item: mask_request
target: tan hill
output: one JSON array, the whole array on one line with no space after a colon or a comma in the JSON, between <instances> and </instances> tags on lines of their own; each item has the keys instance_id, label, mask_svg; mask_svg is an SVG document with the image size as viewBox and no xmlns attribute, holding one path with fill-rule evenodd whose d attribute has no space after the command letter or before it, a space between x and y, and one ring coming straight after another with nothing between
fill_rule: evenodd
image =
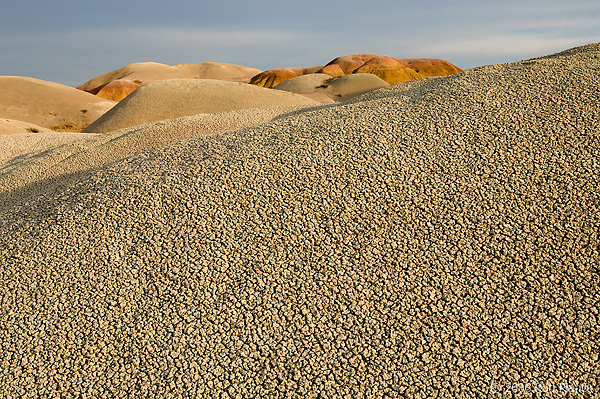
<instances>
[{"instance_id":1,"label":"tan hill","mask_svg":"<svg viewBox=\"0 0 600 399\"><path fill-rule=\"evenodd\" d=\"M333 77L339 77L351 74L366 73L374 74L392 85L415 79L432 76L443 76L452 74L463 71L461 69L446 61L437 59L400 59L374 54L358 54L339 57L333 60L317 72L327 74Z\"/></svg>"},{"instance_id":2,"label":"tan hill","mask_svg":"<svg viewBox=\"0 0 600 399\"><path fill-rule=\"evenodd\" d=\"M115 102L100 98L68 86L27 77L7 76L0 76L0 118L20 120L58 131L79 131L88 125L114 106Z\"/></svg>"},{"instance_id":3,"label":"tan hill","mask_svg":"<svg viewBox=\"0 0 600 399\"><path fill-rule=\"evenodd\" d=\"M39 133L43 133L52 132L52 130L30 123L16 120L0 118L0 135L7 134Z\"/></svg>"},{"instance_id":4,"label":"tan hill","mask_svg":"<svg viewBox=\"0 0 600 399\"><path fill-rule=\"evenodd\" d=\"M213 113L240 109L292 105L315 105L319 103L298 94L272 90L243 83L206 79L176 79L157 81L144 85L120 102L112 109L87 128L85 132L106 132L118 129L150 122L204 113Z\"/></svg>"},{"instance_id":5,"label":"tan hill","mask_svg":"<svg viewBox=\"0 0 600 399\"><path fill-rule=\"evenodd\" d=\"M372 74L362 74L348 75L337 78L333 78L329 75L318 73L301 76L287 80L274 87L274 89L292 92L303 95L307 97L323 103L328 103L344 101L362 94L378 89L390 86L387 82Z\"/></svg>"},{"instance_id":6,"label":"tan hill","mask_svg":"<svg viewBox=\"0 0 600 399\"><path fill-rule=\"evenodd\" d=\"M268 88L273 87L286 80L305 75L315 73L324 66L322 65L318 66L291 68L280 68L268 70L260 73L251 78L248 83L258 86Z\"/></svg>"},{"instance_id":7,"label":"tan hill","mask_svg":"<svg viewBox=\"0 0 600 399\"><path fill-rule=\"evenodd\" d=\"M173 79L212 79L245 82L261 71L257 69L233 64L213 62L207 62L196 64L180 64L172 66L153 62L144 62L131 64L108 73L98 76L79 86L78 89L118 101L124 98L123 94L128 94L140 86L155 81ZM118 86L111 83L119 80ZM109 85L107 90L102 89Z\"/></svg>"}]
</instances>

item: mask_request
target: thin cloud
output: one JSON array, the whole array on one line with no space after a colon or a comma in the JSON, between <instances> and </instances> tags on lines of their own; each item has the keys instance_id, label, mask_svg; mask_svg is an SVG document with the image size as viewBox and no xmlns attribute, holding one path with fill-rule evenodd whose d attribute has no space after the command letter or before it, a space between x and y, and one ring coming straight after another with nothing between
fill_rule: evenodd
<instances>
[{"instance_id":1,"label":"thin cloud","mask_svg":"<svg viewBox=\"0 0 600 399\"><path fill-rule=\"evenodd\" d=\"M223 47L232 48L253 45L275 46L305 41L314 37L306 33L277 30L231 30L201 29L166 27L154 27L150 28L124 28L90 29L61 32L52 32L42 36L38 35L21 35L17 37L0 37L0 45L13 48L23 46L60 48L64 46L78 47L82 50L89 48L97 48L101 49L125 47L129 46L131 51L148 48L160 48L164 46L173 46L177 47L186 46Z\"/></svg>"},{"instance_id":2,"label":"thin cloud","mask_svg":"<svg viewBox=\"0 0 600 399\"><path fill-rule=\"evenodd\" d=\"M590 12L586 15L566 15L556 19L547 18L528 24L507 21L506 16L493 16L487 30L480 26L481 21L463 24L455 23L446 26L443 36L434 28L422 29L419 35L406 35L403 30L408 28L390 26L369 32L358 32L339 30L335 33L324 31L325 27L319 29L302 31L282 29L205 29L189 27L133 27L80 29L58 32L49 32L45 35L27 34L14 37L0 36L0 75L19 74L76 86L96 76L134 62L153 61L169 64L202 62L207 61L226 62L264 69L286 66L306 66L323 64L340 55L369 52L403 58L421 57L445 59L464 69L492 63L507 62L544 55L600 40L591 33L597 32L592 26L594 14ZM577 31L573 26L582 26L584 30ZM472 32L480 32L476 37Z\"/></svg>"},{"instance_id":3,"label":"thin cloud","mask_svg":"<svg viewBox=\"0 0 600 399\"><path fill-rule=\"evenodd\" d=\"M167 27L139 28L132 28L74 30L67 32L54 32L43 36L33 35L23 35L13 38L0 38L0 45L3 55L0 65L0 74L19 74L76 86L98 75L134 62L153 61L169 64L186 63L197 63L207 61L226 62L261 68L281 66L281 62L293 62L295 58L310 53L310 43L316 42L316 38L310 34L268 29L246 30L231 30L176 28Z\"/></svg>"},{"instance_id":4,"label":"thin cloud","mask_svg":"<svg viewBox=\"0 0 600 399\"><path fill-rule=\"evenodd\" d=\"M549 52L558 51L592 42L599 39L591 37L561 38L544 37L540 36L523 34L508 34L474 39L452 40L437 43L426 47L426 51L440 54L473 55L477 54L489 56L491 55L506 56L512 56L536 54L537 55L545 55Z\"/></svg>"}]
</instances>

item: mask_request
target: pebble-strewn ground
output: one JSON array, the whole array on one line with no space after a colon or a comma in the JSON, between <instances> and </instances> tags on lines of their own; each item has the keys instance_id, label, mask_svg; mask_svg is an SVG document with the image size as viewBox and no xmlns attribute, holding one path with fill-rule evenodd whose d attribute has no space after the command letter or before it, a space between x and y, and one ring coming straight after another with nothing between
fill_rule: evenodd
<instances>
[{"instance_id":1,"label":"pebble-strewn ground","mask_svg":"<svg viewBox=\"0 0 600 399\"><path fill-rule=\"evenodd\" d=\"M536 393L537 397L565 397L553 383L587 391L572 397L600 397L599 251L600 201L600 50L594 44L554 56L511 64L490 66L447 77L390 87L342 105L297 114L257 127L168 145L106 166L60 191L0 215L0 395L7 397L193 397L251 398L511 397L512 386L554 390L554 395Z\"/></svg>"},{"instance_id":2,"label":"pebble-strewn ground","mask_svg":"<svg viewBox=\"0 0 600 399\"><path fill-rule=\"evenodd\" d=\"M82 175L86 172L147 150L187 139L256 125L297 111L304 106L281 106L229 111L212 114L200 114L132 127L101 134L82 133L78 134L20 134L3 137L0 141L0 213L37 195L45 194L70 183L73 180L84 178Z\"/></svg>"}]
</instances>

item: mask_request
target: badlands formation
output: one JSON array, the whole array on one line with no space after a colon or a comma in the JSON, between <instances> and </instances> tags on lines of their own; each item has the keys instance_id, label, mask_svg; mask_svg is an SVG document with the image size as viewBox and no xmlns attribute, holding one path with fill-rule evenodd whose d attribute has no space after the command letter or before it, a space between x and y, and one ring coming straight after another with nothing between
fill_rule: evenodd
<instances>
[{"instance_id":1,"label":"badlands formation","mask_svg":"<svg viewBox=\"0 0 600 399\"><path fill-rule=\"evenodd\" d=\"M253 77L248 83L264 87L273 87L286 80L303 75L317 73L326 74L332 77L340 77L348 75L365 73L372 74L391 84L396 84L406 81L432 76L443 76L461 72L461 69L446 61L437 59L400 59L379 55L367 53L337 57L326 65L306 68L282 68L265 71Z\"/></svg>"},{"instance_id":2,"label":"badlands formation","mask_svg":"<svg viewBox=\"0 0 600 399\"><path fill-rule=\"evenodd\" d=\"M31 78L12 76L0 76L0 118L26 122L57 131L80 131L115 105L113 101L107 100L68 86Z\"/></svg>"},{"instance_id":3,"label":"badlands formation","mask_svg":"<svg viewBox=\"0 0 600 399\"><path fill-rule=\"evenodd\" d=\"M337 78L333 78L329 75L318 73L301 76L284 81L273 88L275 89L297 93L322 103L329 103L345 101L349 99L368 92L389 86L389 84L378 77L372 74L365 73L349 75Z\"/></svg>"},{"instance_id":4,"label":"badlands formation","mask_svg":"<svg viewBox=\"0 0 600 399\"><path fill-rule=\"evenodd\" d=\"M286 80L305 75L317 73L322 67L322 66L291 68L277 68L262 72L252 77L248 83L262 87L271 88Z\"/></svg>"},{"instance_id":5,"label":"badlands formation","mask_svg":"<svg viewBox=\"0 0 600 399\"><path fill-rule=\"evenodd\" d=\"M356 55L344 56L336 58L317 72L328 74L333 77L338 77L351 74L364 73L374 74L392 85L406 81L431 76L441 76L450 75L461 71L459 68L446 61L437 59L398 59L390 57L373 54L358 54Z\"/></svg>"},{"instance_id":6,"label":"badlands formation","mask_svg":"<svg viewBox=\"0 0 600 399\"><path fill-rule=\"evenodd\" d=\"M246 82L253 76L261 72L257 69L232 64L212 62L206 62L198 64L180 64L172 66L153 62L131 64L108 73L99 76L79 86L78 89L115 101L120 101L140 86L154 81L172 79L214 79L239 82Z\"/></svg>"},{"instance_id":7,"label":"badlands formation","mask_svg":"<svg viewBox=\"0 0 600 399\"><path fill-rule=\"evenodd\" d=\"M113 108L85 129L84 132L106 132L145 123L204 113L213 113L252 108L297 105L319 105L320 103L295 93L268 89L247 84L208 79L176 79L152 82L140 88L120 102Z\"/></svg>"},{"instance_id":8,"label":"badlands formation","mask_svg":"<svg viewBox=\"0 0 600 399\"><path fill-rule=\"evenodd\" d=\"M513 389L526 388L537 395L597 397L600 386L600 278L599 274L600 176L600 49L595 43L527 61L482 67L447 76L425 78L389 86L335 104L235 110L155 122L108 133L82 133L50 148L46 162L42 132L30 157L18 134L0 136L13 140L12 154L0 157L0 171L14 170L22 177L9 183L1 178L0 243L0 391L4 397L181 397L264 398L477 397L518 396Z\"/></svg>"}]
</instances>

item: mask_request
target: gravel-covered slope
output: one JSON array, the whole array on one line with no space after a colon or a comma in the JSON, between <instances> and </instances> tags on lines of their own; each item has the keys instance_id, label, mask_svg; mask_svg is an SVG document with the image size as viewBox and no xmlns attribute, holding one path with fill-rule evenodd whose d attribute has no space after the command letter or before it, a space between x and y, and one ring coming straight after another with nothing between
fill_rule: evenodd
<instances>
[{"instance_id":1,"label":"gravel-covered slope","mask_svg":"<svg viewBox=\"0 0 600 399\"><path fill-rule=\"evenodd\" d=\"M295 112L303 106L280 106L230 111L212 114L200 114L141 125L101 134L84 133L65 136L56 134L43 136L27 134L1 139L0 144L0 213L33 197L45 194L67 184L71 181L83 178L85 172L156 147L208 134L214 134L260 124L276 117Z\"/></svg>"},{"instance_id":2,"label":"gravel-covered slope","mask_svg":"<svg viewBox=\"0 0 600 399\"><path fill-rule=\"evenodd\" d=\"M599 112L600 52L594 44L554 57L486 67L410 86L400 85L362 96L358 101L296 114L261 126L168 145L106 166L52 196L44 197L0 216L0 344L0 391L4 397L64 396L69 397L316 397L497 397L495 391L521 382L531 389L552 389L552 384L587 388L589 397L600 397L599 255Z\"/></svg>"}]
</instances>

